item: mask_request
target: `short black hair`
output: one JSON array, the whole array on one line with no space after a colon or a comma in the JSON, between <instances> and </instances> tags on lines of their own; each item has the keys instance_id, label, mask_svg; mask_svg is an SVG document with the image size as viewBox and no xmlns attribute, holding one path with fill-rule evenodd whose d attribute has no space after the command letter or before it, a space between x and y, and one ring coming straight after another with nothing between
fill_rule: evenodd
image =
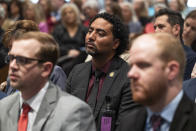
<instances>
[{"instance_id":1,"label":"short black hair","mask_svg":"<svg viewBox=\"0 0 196 131\"><path fill-rule=\"evenodd\" d=\"M102 18L107 21L113 25L112 34L113 32L114 38L115 38L119 39L120 43L117 49L116 50L116 54L114 55L118 56L120 55L127 49L129 41L129 37L128 30L121 20L116 16L114 15L109 14L105 12L104 13L100 13L95 16L95 17L91 19L89 26L98 18Z\"/></svg>"},{"instance_id":2,"label":"short black hair","mask_svg":"<svg viewBox=\"0 0 196 131\"><path fill-rule=\"evenodd\" d=\"M168 17L168 23L172 26L176 25L176 24L180 25L180 39L182 42L182 38L183 28L184 20L179 12L174 11L167 8L162 8L164 9L160 9L155 15L155 19L160 16L167 15Z\"/></svg>"}]
</instances>

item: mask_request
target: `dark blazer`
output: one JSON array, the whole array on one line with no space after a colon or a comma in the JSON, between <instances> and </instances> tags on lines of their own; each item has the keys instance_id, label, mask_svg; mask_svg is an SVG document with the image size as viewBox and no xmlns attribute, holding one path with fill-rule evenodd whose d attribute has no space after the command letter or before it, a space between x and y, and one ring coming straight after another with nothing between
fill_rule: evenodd
<instances>
[{"instance_id":1,"label":"dark blazer","mask_svg":"<svg viewBox=\"0 0 196 131\"><path fill-rule=\"evenodd\" d=\"M66 86L65 88L66 84L65 85L67 77L67 76L61 67L57 65L55 65L53 70L50 76L50 80L56 85L58 86L63 90L65 90Z\"/></svg>"},{"instance_id":2,"label":"dark blazer","mask_svg":"<svg viewBox=\"0 0 196 131\"><path fill-rule=\"evenodd\" d=\"M195 125L196 117L196 105L184 94L182 99L180 102L174 115L174 117L170 127L169 131L194 131L196 128L196 123ZM145 127L146 120L147 116L147 112L145 107L141 107L140 109L135 109L120 122L120 131L144 131Z\"/></svg>"},{"instance_id":3,"label":"dark blazer","mask_svg":"<svg viewBox=\"0 0 196 131\"><path fill-rule=\"evenodd\" d=\"M90 108L87 104L75 97L63 91L50 82L47 90L40 106L36 117L32 128L32 131L96 131L93 116ZM17 131L17 127L19 116L19 99L20 97L19 92L17 92L13 94L9 96L8 96L0 101L0 131Z\"/></svg>"},{"instance_id":4,"label":"dark blazer","mask_svg":"<svg viewBox=\"0 0 196 131\"><path fill-rule=\"evenodd\" d=\"M106 107L106 102L105 97L109 95L112 99L112 105L113 109L116 113L116 119L115 124L116 128L118 128L119 122L120 119L125 115L132 109L136 107L139 104L135 104L132 99L130 89L130 81L127 77L127 73L129 69L128 65L125 61L118 57L112 59L111 65L103 83L103 86L100 92L100 94L99 98L97 102L97 106L94 113L95 120L97 125L97 129L99 130L100 126L101 115L105 109ZM92 63L91 61L86 63L80 64L74 67L70 74L68 78L67 85L67 92L71 93L71 94L76 96L83 100L85 100L89 82L89 80L91 73Z\"/></svg>"},{"instance_id":5,"label":"dark blazer","mask_svg":"<svg viewBox=\"0 0 196 131\"><path fill-rule=\"evenodd\" d=\"M183 82L183 89L187 95L192 101L193 99L193 102L195 102L196 96L196 78L192 78L194 79L187 80Z\"/></svg>"},{"instance_id":6,"label":"dark blazer","mask_svg":"<svg viewBox=\"0 0 196 131\"><path fill-rule=\"evenodd\" d=\"M0 99L1 99L7 96L4 92L0 91Z\"/></svg>"},{"instance_id":7,"label":"dark blazer","mask_svg":"<svg viewBox=\"0 0 196 131\"><path fill-rule=\"evenodd\" d=\"M184 80L187 80L191 78L191 74L194 66L196 62L196 54L192 49L185 45L183 45L184 50L186 55L186 65L184 75Z\"/></svg>"}]
</instances>

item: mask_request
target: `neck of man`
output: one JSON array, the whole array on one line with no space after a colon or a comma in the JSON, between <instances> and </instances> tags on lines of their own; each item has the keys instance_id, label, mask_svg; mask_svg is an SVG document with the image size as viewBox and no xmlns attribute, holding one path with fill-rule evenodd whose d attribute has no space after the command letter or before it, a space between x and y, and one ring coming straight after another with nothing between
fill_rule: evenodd
<instances>
[{"instance_id":1,"label":"neck of man","mask_svg":"<svg viewBox=\"0 0 196 131\"><path fill-rule=\"evenodd\" d=\"M97 68L95 69L100 69L109 61L113 58L115 54L110 55L108 56L109 55L105 55L99 56L101 55L97 56L93 56L92 59L92 61L93 65Z\"/></svg>"},{"instance_id":2,"label":"neck of man","mask_svg":"<svg viewBox=\"0 0 196 131\"><path fill-rule=\"evenodd\" d=\"M25 100L27 100L31 98L37 94L45 85L47 81L48 80L43 80L45 81L37 82L33 85L30 87L31 86L25 87L24 86L24 90L21 90L22 98Z\"/></svg>"},{"instance_id":3,"label":"neck of man","mask_svg":"<svg viewBox=\"0 0 196 131\"><path fill-rule=\"evenodd\" d=\"M173 85L175 84L173 84L169 86L167 91L166 91L165 95L160 96L160 99L157 99L156 103L149 106L147 107L149 107L151 111L156 112L161 112L174 98L179 94L182 89L182 82L181 85L178 81L177 84Z\"/></svg>"}]
</instances>

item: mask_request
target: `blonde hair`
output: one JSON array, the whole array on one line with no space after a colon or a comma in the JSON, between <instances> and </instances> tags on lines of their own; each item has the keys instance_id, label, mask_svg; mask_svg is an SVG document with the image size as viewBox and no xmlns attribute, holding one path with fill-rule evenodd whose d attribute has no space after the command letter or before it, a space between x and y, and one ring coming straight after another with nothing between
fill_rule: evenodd
<instances>
[{"instance_id":1,"label":"blonde hair","mask_svg":"<svg viewBox=\"0 0 196 131\"><path fill-rule=\"evenodd\" d=\"M132 15L132 21L137 22L138 21L135 11L134 11L132 3L128 2L125 1L125 2L120 3L121 6L125 6L128 7Z\"/></svg>"},{"instance_id":2,"label":"blonde hair","mask_svg":"<svg viewBox=\"0 0 196 131\"><path fill-rule=\"evenodd\" d=\"M60 11L61 13L61 17L63 15L63 11L69 7L71 7L76 15L76 23L79 24L81 23L80 17L80 13L78 7L73 3L66 3L61 7Z\"/></svg>"}]
</instances>

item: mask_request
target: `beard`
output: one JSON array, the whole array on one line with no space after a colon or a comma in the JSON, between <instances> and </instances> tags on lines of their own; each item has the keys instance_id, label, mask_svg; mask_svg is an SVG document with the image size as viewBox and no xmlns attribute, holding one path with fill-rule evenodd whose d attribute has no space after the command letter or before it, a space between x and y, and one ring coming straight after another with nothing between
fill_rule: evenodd
<instances>
[{"instance_id":1,"label":"beard","mask_svg":"<svg viewBox=\"0 0 196 131\"><path fill-rule=\"evenodd\" d=\"M21 90L22 85L21 84L19 81L14 81L10 80L10 86L15 89L20 90Z\"/></svg>"},{"instance_id":2,"label":"beard","mask_svg":"<svg viewBox=\"0 0 196 131\"><path fill-rule=\"evenodd\" d=\"M167 88L166 83L167 82L163 80L165 79L158 79L160 80L152 81L148 84L144 84L131 82L131 86L132 86L131 88L133 96L133 100L141 104L146 106L150 106L156 104L159 100L163 98L166 93Z\"/></svg>"},{"instance_id":3,"label":"beard","mask_svg":"<svg viewBox=\"0 0 196 131\"><path fill-rule=\"evenodd\" d=\"M92 44L91 46L86 45L86 53L92 56L93 57L98 55L98 50L96 46Z\"/></svg>"}]
</instances>

